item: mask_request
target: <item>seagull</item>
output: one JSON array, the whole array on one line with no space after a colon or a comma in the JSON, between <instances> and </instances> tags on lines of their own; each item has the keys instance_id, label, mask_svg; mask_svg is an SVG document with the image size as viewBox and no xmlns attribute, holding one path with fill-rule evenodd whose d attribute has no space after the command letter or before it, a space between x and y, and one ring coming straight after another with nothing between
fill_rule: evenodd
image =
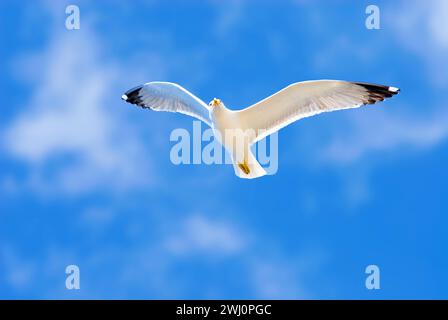
<instances>
[{"instance_id":1,"label":"seagull","mask_svg":"<svg viewBox=\"0 0 448 320\"><path fill-rule=\"evenodd\" d=\"M122 95L122 99L127 102L143 108L159 111L175 112L191 116L202 121L212 128L216 138L231 155L235 173L238 177L250 179L265 176L266 172L252 153L250 146L286 126L298 120L325 112L354 108L365 105L374 104L399 93L400 89L395 87L359 82L353 82L337 80L318 80L298 82L290 85L268 97L242 110L229 110L220 99L214 98L208 105L189 91L176 83L164 82L150 82L131 89Z\"/></svg>"}]
</instances>

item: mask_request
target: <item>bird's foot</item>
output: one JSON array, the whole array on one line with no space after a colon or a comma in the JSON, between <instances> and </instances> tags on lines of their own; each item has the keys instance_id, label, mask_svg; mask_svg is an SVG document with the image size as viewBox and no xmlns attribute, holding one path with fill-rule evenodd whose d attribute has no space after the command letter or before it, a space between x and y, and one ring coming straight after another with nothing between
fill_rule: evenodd
<instances>
[{"instance_id":1,"label":"bird's foot","mask_svg":"<svg viewBox=\"0 0 448 320\"><path fill-rule=\"evenodd\" d=\"M250 173L250 170L248 165L247 164L246 160L245 159L243 163L238 163L238 166L246 175Z\"/></svg>"}]
</instances>

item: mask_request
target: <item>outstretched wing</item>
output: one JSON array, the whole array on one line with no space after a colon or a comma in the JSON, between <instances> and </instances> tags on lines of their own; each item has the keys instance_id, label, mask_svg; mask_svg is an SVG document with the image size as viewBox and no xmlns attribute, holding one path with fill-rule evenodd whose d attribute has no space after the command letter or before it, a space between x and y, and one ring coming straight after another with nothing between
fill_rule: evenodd
<instances>
[{"instance_id":1,"label":"outstretched wing","mask_svg":"<svg viewBox=\"0 0 448 320\"><path fill-rule=\"evenodd\" d=\"M152 110L159 111L176 112L188 115L196 118L211 126L209 106L200 99L179 85L174 83L164 82L151 82L132 89L126 92L122 97L122 99L129 103L137 105L143 108L148 108Z\"/></svg>"},{"instance_id":2,"label":"outstretched wing","mask_svg":"<svg viewBox=\"0 0 448 320\"><path fill-rule=\"evenodd\" d=\"M242 125L245 130L250 129L255 131L255 138L253 142L256 142L286 126L300 119L321 113L326 112L343 109L356 108L366 104L373 104L393 96L399 92L398 88L372 84L332 80L321 80L317 81L308 81L295 83L267 98L249 107L238 112Z\"/></svg>"}]
</instances>

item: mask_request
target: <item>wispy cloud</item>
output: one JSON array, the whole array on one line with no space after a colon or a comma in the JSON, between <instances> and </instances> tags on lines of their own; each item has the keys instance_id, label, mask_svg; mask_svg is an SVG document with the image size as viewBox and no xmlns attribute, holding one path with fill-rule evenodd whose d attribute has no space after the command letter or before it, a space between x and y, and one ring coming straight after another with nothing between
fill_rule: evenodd
<instances>
[{"instance_id":1,"label":"wispy cloud","mask_svg":"<svg viewBox=\"0 0 448 320\"><path fill-rule=\"evenodd\" d=\"M348 164L353 163L377 152L385 152L397 150L403 151L402 147L407 147L411 149L424 149L432 147L445 140L448 135L448 113L441 111L426 115L409 115L397 114L381 111L371 112L369 116L359 113L351 113L351 120L343 131L339 130L333 137L327 146L323 150L321 156L324 162L335 164Z\"/></svg>"},{"instance_id":2,"label":"wispy cloud","mask_svg":"<svg viewBox=\"0 0 448 320\"><path fill-rule=\"evenodd\" d=\"M166 243L172 255L179 258L191 258L198 255L220 257L220 259L231 259L237 261L242 265L252 291L251 296L270 299L279 298L310 298L310 293L304 284L305 276L310 273L311 264L314 269L319 268L322 262L320 254L307 255L285 258L281 254L270 241L264 240L268 247L260 251L256 244L262 237L247 227L242 227L224 220L211 219L201 215L193 215L188 218L176 228L174 228Z\"/></svg>"},{"instance_id":3,"label":"wispy cloud","mask_svg":"<svg viewBox=\"0 0 448 320\"><path fill-rule=\"evenodd\" d=\"M311 299L312 296L303 283L305 276L310 270L298 269L299 264L288 263L285 261L280 261L258 260L253 264L251 274L251 280L257 299ZM306 261L309 261L310 257L305 257Z\"/></svg>"},{"instance_id":4,"label":"wispy cloud","mask_svg":"<svg viewBox=\"0 0 448 320\"><path fill-rule=\"evenodd\" d=\"M401 45L410 50L422 58L428 70L431 83L439 87L448 85L448 81L446 75L448 72L448 65L447 61L448 51L448 20L446 19L448 12L448 1L440 0L419 1L417 0L398 3L393 5L395 9L391 11L394 15L387 15L391 29L395 34Z\"/></svg>"},{"instance_id":5,"label":"wispy cloud","mask_svg":"<svg viewBox=\"0 0 448 320\"><path fill-rule=\"evenodd\" d=\"M192 216L186 219L183 224L179 226L178 230L174 230L173 235L167 240L166 245L169 250L175 254L182 255L198 253L225 255L240 253L247 245L248 239L244 239L243 232L239 231L236 227L225 222L216 221L212 221L202 216Z\"/></svg>"},{"instance_id":6,"label":"wispy cloud","mask_svg":"<svg viewBox=\"0 0 448 320\"><path fill-rule=\"evenodd\" d=\"M23 109L4 131L3 149L8 153L29 166L29 183L41 191L49 190L73 193L84 192L100 186L107 188L124 189L138 185L145 185L151 180L149 158L145 153L141 141L134 135L126 122L120 119L119 102L119 92L117 88L117 70L110 62L102 60L101 49L95 36L86 32L66 32L55 33L47 46L37 59L34 53L29 55L30 59L25 65L39 71L34 87L30 88L30 99L24 98Z\"/></svg>"},{"instance_id":7,"label":"wispy cloud","mask_svg":"<svg viewBox=\"0 0 448 320\"><path fill-rule=\"evenodd\" d=\"M0 266L7 271L0 279L6 282L10 291L19 293L24 297L33 296L39 289L38 296L48 298L122 298L131 297L162 298L241 298L245 297L273 299L282 298L311 298L311 294L307 287L307 276L311 275L322 266L323 261L320 252L313 250L311 254L285 256L273 239L267 239L249 227L224 218L215 219L203 214L192 214L179 221L169 221L170 229L165 229L167 221L154 225L150 232L136 243L127 247L121 242L113 242L99 250L96 244L89 244L89 250L81 250L74 248L55 245L38 256L29 255L26 260L20 253L20 249L15 247L0 250ZM64 271L67 264L77 264L81 269L81 290L75 293L64 289ZM205 273L214 279L200 283L191 280L199 276L190 270L191 266L203 269ZM241 293L227 291L229 287L242 286L245 290ZM87 221L81 216L83 225L97 225L96 221ZM98 232L88 227L89 232ZM234 272L238 273L237 277L232 276ZM97 242L102 243L100 237Z\"/></svg>"}]
</instances>

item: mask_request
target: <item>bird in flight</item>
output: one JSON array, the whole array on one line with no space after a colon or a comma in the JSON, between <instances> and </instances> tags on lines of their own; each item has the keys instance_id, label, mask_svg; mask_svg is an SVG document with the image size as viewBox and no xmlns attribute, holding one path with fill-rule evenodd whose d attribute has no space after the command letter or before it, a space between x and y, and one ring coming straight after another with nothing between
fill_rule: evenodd
<instances>
[{"instance_id":1,"label":"bird in flight","mask_svg":"<svg viewBox=\"0 0 448 320\"><path fill-rule=\"evenodd\" d=\"M216 138L232 156L235 173L238 177L251 179L263 176L267 173L257 160L250 149L251 145L297 120L324 112L353 108L376 103L397 94L400 90L395 87L366 83L335 80L317 80L300 82L292 84L272 95L242 110L229 110L220 99L214 98L208 105L184 88L177 84L168 82L150 82L127 91L122 97L123 101L145 108L157 111L177 112L191 116L204 122L212 128Z\"/></svg>"}]
</instances>

